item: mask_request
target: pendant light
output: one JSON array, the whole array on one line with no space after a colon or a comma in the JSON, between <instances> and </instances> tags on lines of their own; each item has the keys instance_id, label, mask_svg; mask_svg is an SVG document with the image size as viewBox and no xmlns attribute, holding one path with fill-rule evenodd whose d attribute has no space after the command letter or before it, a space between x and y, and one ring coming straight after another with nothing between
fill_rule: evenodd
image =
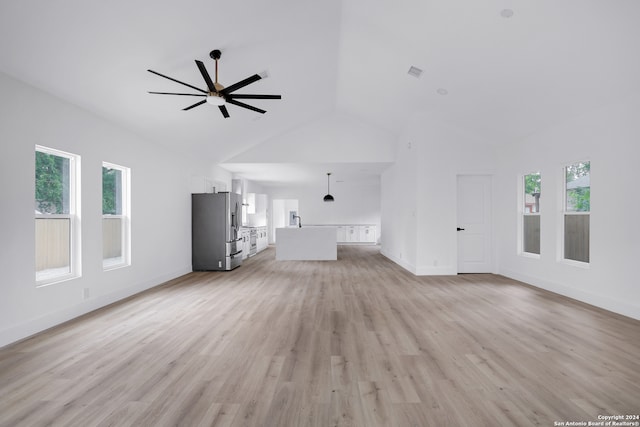
<instances>
[{"instance_id":1,"label":"pendant light","mask_svg":"<svg viewBox=\"0 0 640 427\"><path fill-rule=\"evenodd\" d=\"M334 197L330 194L329 185L329 178L331 174L332 173L327 173L327 178L328 190L327 195L324 196L324 202L334 202Z\"/></svg>"}]
</instances>

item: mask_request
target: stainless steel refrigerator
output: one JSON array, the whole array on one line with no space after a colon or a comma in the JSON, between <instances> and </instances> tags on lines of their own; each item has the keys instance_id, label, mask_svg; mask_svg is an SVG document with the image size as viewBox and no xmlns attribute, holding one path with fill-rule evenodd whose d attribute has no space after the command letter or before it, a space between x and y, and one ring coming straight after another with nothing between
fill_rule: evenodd
<instances>
[{"instance_id":1,"label":"stainless steel refrigerator","mask_svg":"<svg viewBox=\"0 0 640 427\"><path fill-rule=\"evenodd\" d=\"M242 200L239 194L226 192L214 193L192 194L192 271L225 270L231 270L241 265L242 261L242 248L240 234Z\"/></svg>"}]
</instances>

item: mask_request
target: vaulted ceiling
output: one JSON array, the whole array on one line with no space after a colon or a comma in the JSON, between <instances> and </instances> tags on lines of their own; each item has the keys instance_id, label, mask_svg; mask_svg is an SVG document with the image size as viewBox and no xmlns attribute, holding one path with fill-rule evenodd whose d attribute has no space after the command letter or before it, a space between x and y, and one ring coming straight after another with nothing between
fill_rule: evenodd
<instances>
[{"instance_id":1,"label":"vaulted ceiling","mask_svg":"<svg viewBox=\"0 0 640 427\"><path fill-rule=\"evenodd\" d=\"M510 143L580 113L640 92L640 3L636 0L393 0L248 0L244 1L190 0L180 1L0 0L0 71L82 107L158 143L218 162L227 162L229 168L262 181L287 181L273 172L285 163L291 165L290 178L301 168L342 162L342 169L376 175L393 157L392 145L410 117L415 114L458 128L492 144ZM228 105L231 117L225 120L217 109L206 104L188 111L180 110L194 102L186 97L151 95L146 91L184 92L187 88L147 72L148 68L199 87L206 87L193 60L202 60L213 74L214 64L208 52L221 49L220 81L225 86L265 70L269 76L237 92L282 94L282 100L246 101L268 111L265 115ZM419 79L407 74L411 65L424 70Z\"/></svg>"}]
</instances>

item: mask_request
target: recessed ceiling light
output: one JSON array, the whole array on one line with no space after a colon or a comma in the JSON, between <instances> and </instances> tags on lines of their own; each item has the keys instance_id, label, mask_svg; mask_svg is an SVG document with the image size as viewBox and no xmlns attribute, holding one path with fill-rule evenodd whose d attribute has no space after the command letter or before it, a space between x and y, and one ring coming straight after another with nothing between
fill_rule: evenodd
<instances>
[{"instance_id":1,"label":"recessed ceiling light","mask_svg":"<svg viewBox=\"0 0 640 427\"><path fill-rule=\"evenodd\" d=\"M411 66L409 70L408 69L408 74L416 78L419 78L423 72L424 71L414 66Z\"/></svg>"},{"instance_id":2,"label":"recessed ceiling light","mask_svg":"<svg viewBox=\"0 0 640 427\"><path fill-rule=\"evenodd\" d=\"M514 11L511 9L503 9L500 14L501 14L502 17L506 18L510 18L514 15Z\"/></svg>"},{"instance_id":3,"label":"recessed ceiling light","mask_svg":"<svg viewBox=\"0 0 640 427\"><path fill-rule=\"evenodd\" d=\"M440 95L447 95L448 93L448 91L447 90L443 88L439 88L438 90L437 88L437 93Z\"/></svg>"}]
</instances>

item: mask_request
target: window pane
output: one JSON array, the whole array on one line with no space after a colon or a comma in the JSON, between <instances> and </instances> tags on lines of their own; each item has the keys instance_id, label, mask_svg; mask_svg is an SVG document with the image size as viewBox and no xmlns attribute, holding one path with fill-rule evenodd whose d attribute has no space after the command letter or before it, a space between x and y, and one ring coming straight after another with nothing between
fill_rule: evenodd
<instances>
[{"instance_id":1,"label":"window pane","mask_svg":"<svg viewBox=\"0 0 640 427\"><path fill-rule=\"evenodd\" d=\"M35 224L36 248L36 279L40 281L71 273L70 252L70 219L66 218L36 218Z\"/></svg>"},{"instance_id":2,"label":"window pane","mask_svg":"<svg viewBox=\"0 0 640 427\"><path fill-rule=\"evenodd\" d=\"M120 264L124 262L123 255L123 243L122 239L123 233L123 219L116 217L114 218L103 218L103 258L105 267L112 265Z\"/></svg>"},{"instance_id":3,"label":"window pane","mask_svg":"<svg viewBox=\"0 0 640 427\"><path fill-rule=\"evenodd\" d=\"M566 259L584 262L589 262L589 238L590 230L589 215L565 215L564 234L564 258Z\"/></svg>"},{"instance_id":4,"label":"window pane","mask_svg":"<svg viewBox=\"0 0 640 427\"><path fill-rule=\"evenodd\" d=\"M536 254L540 254L540 215L525 215L523 218L523 251L529 253Z\"/></svg>"},{"instance_id":5,"label":"window pane","mask_svg":"<svg viewBox=\"0 0 640 427\"><path fill-rule=\"evenodd\" d=\"M122 170L104 167L102 168L103 174L103 215L122 215Z\"/></svg>"},{"instance_id":6,"label":"window pane","mask_svg":"<svg viewBox=\"0 0 640 427\"><path fill-rule=\"evenodd\" d=\"M581 162L565 167L566 185L566 194L565 209L569 212L590 212L590 162Z\"/></svg>"},{"instance_id":7,"label":"window pane","mask_svg":"<svg viewBox=\"0 0 640 427\"><path fill-rule=\"evenodd\" d=\"M540 173L533 173L524 176L524 213L539 213L540 211L541 181L541 177Z\"/></svg>"},{"instance_id":8,"label":"window pane","mask_svg":"<svg viewBox=\"0 0 640 427\"><path fill-rule=\"evenodd\" d=\"M130 190L129 183L129 168L104 162L102 169L102 199L103 221L103 268L108 269L128 265L130 261L128 252L130 243L129 217L128 196Z\"/></svg>"},{"instance_id":9,"label":"window pane","mask_svg":"<svg viewBox=\"0 0 640 427\"><path fill-rule=\"evenodd\" d=\"M70 159L63 157L38 151L36 151L35 186L35 205L36 213L49 214L70 214Z\"/></svg>"}]
</instances>

